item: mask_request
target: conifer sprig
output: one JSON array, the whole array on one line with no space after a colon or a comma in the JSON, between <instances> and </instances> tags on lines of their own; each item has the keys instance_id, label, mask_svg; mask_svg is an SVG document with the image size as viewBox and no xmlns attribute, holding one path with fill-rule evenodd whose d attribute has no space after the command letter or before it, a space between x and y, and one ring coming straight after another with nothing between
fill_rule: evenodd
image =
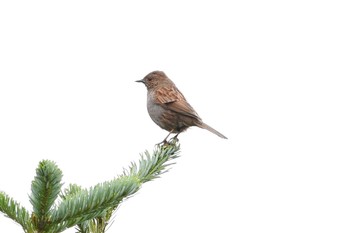
<instances>
[{"instance_id":1,"label":"conifer sprig","mask_svg":"<svg viewBox=\"0 0 350 233\"><path fill-rule=\"evenodd\" d=\"M141 188L142 184L160 177L161 174L168 171L168 166L174 163L169 162L178 157L178 153L180 148L178 141L156 147L152 155L147 151L142 155L138 163L132 162L128 169L124 169L123 174L118 176L110 181L100 183L88 189L85 189L77 185L70 185L65 190L61 191L62 185L62 172L53 161L44 160L39 163L31 188L30 202L34 208L31 214L17 202L3 192L0 192L0 211L8 217L20 224L25 232L30 233L57 233L76 225L78 232L85 233L104 233L110 224L113 213L122 201L130 197Z\"/></svg>"}]
</instances>

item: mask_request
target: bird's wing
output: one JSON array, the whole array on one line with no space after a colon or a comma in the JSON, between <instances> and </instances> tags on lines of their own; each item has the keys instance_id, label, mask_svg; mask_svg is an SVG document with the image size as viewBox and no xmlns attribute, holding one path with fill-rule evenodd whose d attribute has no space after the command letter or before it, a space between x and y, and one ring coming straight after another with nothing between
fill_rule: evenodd
<instances>
[{"instance_id":1,"label":"bird's wing","mask_svg":"<svg viewBox=\"0 0 350 233\"><path fill-rule=\"evenodd\" d=\"M157 89L155 94L156 98L155 102L159 104L161 104L166 108L175 112L188 116L198 119L201 119L192 107L186 100L182 93L175 87L174 86L172 87L162 87Z\"/></svg>"}]
</instances>

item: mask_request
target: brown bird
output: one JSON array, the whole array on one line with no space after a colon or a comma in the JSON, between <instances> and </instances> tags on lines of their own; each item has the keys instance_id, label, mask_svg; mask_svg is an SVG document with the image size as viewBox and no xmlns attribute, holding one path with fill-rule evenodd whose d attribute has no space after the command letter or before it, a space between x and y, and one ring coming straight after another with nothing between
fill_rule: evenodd
<instances>
[{"instance_id":1,"label":"brown bird","mask_svg":"<svg viewBox=\"0 0 350 233\"><path fill-rule=\"evenodd\" d=\"M163 140L164 144L171 133L176 133L175 138L182 132L191 126L195 126L206 129L222 138L228 139L222 134L203 122L199 116L175 85L166 75L163 71L153 71L147 75L141 80L135 81L144 83L147 88L147 106L148 112L152 120L160 127L168 131L169 135Z\"/></svg>"}]
</instances>

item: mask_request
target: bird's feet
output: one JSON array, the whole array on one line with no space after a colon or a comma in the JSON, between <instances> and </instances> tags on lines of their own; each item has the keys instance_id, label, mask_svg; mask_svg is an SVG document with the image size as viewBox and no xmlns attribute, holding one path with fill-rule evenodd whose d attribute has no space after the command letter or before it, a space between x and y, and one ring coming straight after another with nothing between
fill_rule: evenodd
<instances>
[{"instance_id":1,"label":"bird's feet","mask_svg":"<svg viewBox=\"0 0 350 233\"><path fill-rule=\"evenodd\" d=\"M169 143L174 141L175 144L176 142L180 140L177 138L179 134L177 134L169 140Z\"/></svg>"},{"instance_id":2,"label":"bird's feet","mask_svg":"<svg viewBox=\"0 0 350 233\"><path fill-rule=\"evenodd\" d=\"M165 138L164 140L154 145L156 146L160 146L169 145L169 143Z\"/></svg>"},{"instance_id":3,"label":"bird's feet","mask_svg":"<svg viewBox=\"0 0 350 233\"><path fill-rule=\"evenodd\" d=\"M177 143L179 139L177 137L177 135L173 137L168 141L165 139L161 142L154 145L157 146L166 146L176 144L176 141Z\"/></svg>"}]
</instances>

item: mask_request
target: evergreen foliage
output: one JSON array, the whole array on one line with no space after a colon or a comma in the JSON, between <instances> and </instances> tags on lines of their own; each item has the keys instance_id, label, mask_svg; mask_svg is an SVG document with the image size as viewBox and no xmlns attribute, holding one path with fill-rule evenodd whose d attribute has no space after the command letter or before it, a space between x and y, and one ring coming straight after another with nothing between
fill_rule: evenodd
<instances>
[{"instance_id":1,"label":"evergreen foliage","mask_svg":"<svg viewBox=\"0 0 350 233\"><path fill-rule=\"evenodd\" d=\"M32 214L4 192L0 192L0 211L5 215L21 225L24 231L28 233L56 233L61 232L68 228L75 226L79 233L104 233L110 224L114 212L122 201L131 196L140 189L143 183L153 180L168 170L168 166L172 164L170 161L176 158L180 147L177 141L171 143L156 147L152 155L147 151L142 155L138 163L132 162L128 169L124 169L123 174L118 176L112 180L101 183L87 189L81 187L75 184L70 184L66 189L62 190L62 172L53 161L46 160L40 161L34 179L31 186L30 202L34 208Z\"/></svg>"}]
</instances>

